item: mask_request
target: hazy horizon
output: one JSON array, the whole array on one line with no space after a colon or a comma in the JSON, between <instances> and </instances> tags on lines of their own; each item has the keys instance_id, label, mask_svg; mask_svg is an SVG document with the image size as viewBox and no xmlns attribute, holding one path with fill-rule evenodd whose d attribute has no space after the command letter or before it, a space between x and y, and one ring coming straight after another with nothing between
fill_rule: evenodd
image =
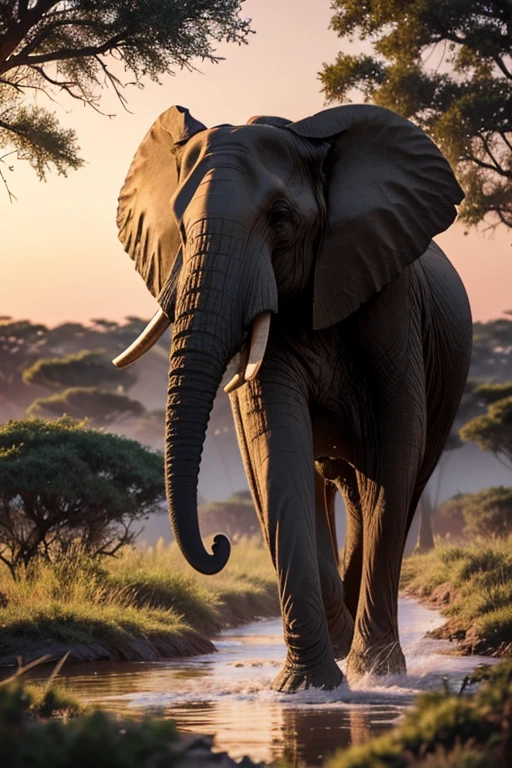
<instances>
[{"instance_id":1,"label":"hazy horizon","mask_svg":"<svg viewBox=\"0 0 512 768\"><path fill-rule=\"evenodd\" d=\"M2 217L0 276L2 295L0 314L54 325L68 321L86 322L99 317L118 321L129 315L148 317L158 308L117 239L115 220L118 193L138 143L159 114L173 104L186 105L195 117L209 126L224 122L242 124L255 114L274 114L297 120L326 107L317 75L323 63L333 61L342 43L328 27L332 13L329 0L314 3L288 0L248 0L243 6L244 15L252 17L255 34L250 36L248 46L220 45L216 53L227 58L218 64L197 63L202 73L184 71L162 79L162 85L150 83L142 90L128 89L130 113L124 111L112 94L105 93L101 109L118 114L112 120L63 97L55 110L64 127L75 127L86 164L82 170L71 171L67 179L50 173L47 183L41 183L27 163L16 163L15 173L7 173L9 184L18 200L10 205L6 192L0 184L0 209ZM459 270L470 297L474 320L493 319L512 307L512 231L501 228L492 239L473 232L464 237L462 225L457 224L436 239ZM39 103L50 104L42 96Z\"/></svg>"}]
</instances>

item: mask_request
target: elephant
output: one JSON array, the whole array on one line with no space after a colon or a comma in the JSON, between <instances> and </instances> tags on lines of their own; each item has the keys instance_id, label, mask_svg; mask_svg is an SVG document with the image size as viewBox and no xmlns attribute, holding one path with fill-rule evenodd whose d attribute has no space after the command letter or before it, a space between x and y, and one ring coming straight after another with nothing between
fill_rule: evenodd
<instances>
[{"instance_id":1,"label":"elephant","mask_svg":"<svg viewBox=\"0 0 512 768\"><path fill-rule=\"evenodd\" d=\"M136 361L172 324L165 443L166 493L176 543L191 566L203 574L217 574L229 560L230 542L222 533L215 536L210 552L201 538L197 514L197 483L203 443L214 398L229 365L236 371L225 388L230 398L241 454L266 545L276 571L287 654L283 667L272 683L274 690L333 689L345 680L337 661L346 657L347 682L366 673L386 674L406 671L397 622L399 577L405 541L417 503L442 451L463 392L471 355L472 323L467 295L455 268L432 238L452 225L464 195L440 149L419 127L390 110L365 103L328 108L298 122L271 116L252 117L245 125L222 124L209 129L181 106L172 106L156 120L135 154L119 198L117 220L120 240L160 308L139 338L113 362L120 367ZM347 511L347 536L339 558L334 521L334 495L342 493Z\"/></svg>"}]
</instances>

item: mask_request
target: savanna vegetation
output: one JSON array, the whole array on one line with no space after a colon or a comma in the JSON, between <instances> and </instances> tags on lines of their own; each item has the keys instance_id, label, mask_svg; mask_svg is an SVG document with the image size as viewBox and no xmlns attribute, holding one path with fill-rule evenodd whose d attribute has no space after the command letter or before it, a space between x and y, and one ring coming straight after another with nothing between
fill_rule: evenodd
<instances>
[{"instance_id":1,"label":"savanna vegetation","mask_svg":"<svg viewBox=\"0 0 512 768\"><path fill-rule=\"evenodd\" d=\"M6 768L56 768L72 765L107 765L116 768L130 768L141 765L168 767L187 764L187 741L180 741L172 721L116 719L99 709L88 710L59 690L51 678L44 686L27 684L22 675L18 674L0 685L0 762ZM324 768L398 768L487 768L492 765L509 766L512 760L510 733L512 726L512 663L507 661L493 667L483 666L466 678L458 691L445 690L423 694L404 716L399 726L382 736L338 752L324 763ZM201 756L204 764L209 764L210 754L203 741ZM275 767L287 768L288 762L280 760ZM246 758L244 765L255 765Z\"/></svg>"},{"instance_id":2,"label":"savanna vegetation","mask_svg":"<svg viewBox=\"0 0 512 768\"><path fill-rule=\"evenodd\" d=\"M439 609L448 621L434 635L456 641L458 650L468 653L507 655L512 654L512 536L503 539L475 538L471 544L459 545L440 543L429 553L417 553L404 560L402 571L402 588L405 593L418 598Z\"/></svg>"},{"instance_id":3,"label":"savanna vegetation","mask_svg":"<svg viewBox=\"0 0 512 768\"><path fill-rule=\"evenodd\" d=\"M27 661L47 652L53 657L69 650L73 658L151 658L211 651L209 637L224 626L279 613L275 580L269 558L259 541L239 541L226 572L217 578L204 578L189 568L175 546L146 549L132 547L141 524L164 500L163 455L126 438L93 429L65 417L56 421L31 420L11 421L0 427L0 573L0 664L12 663L19 654Z\"/></svg>"},{"instance_id":4,"label":"savanna vegetation","mask_svg":"<svg viewBox=\"0 0 512 768\"><path fill-rule=\"evenodd\" d=\"M492 766L509 766L512 761L512 744L510 738L512 723L512 662L508 661L495 666L478 669L464 681L461 691L446 691L423 694L406 714L399 726L383 736L373 739L361 746L354 746L338 753L325 763L325 768L416 768L488 768ZM469 687L481 683L476 692L466 696Z\"/></svg>"},{"instance_id":5,"label":"savanna vegetation","mask_svg":"<svg viewBox=\"0 0 512 768\"><path fill-rule=\"evenodd\" d=\"M55 563L39 562L13 580L6 568L0 571L0 665L12 664L20 654L25 663L45 654L57 659L69 650L71 659L150 659L206 653L214 649L209 638L223 628L263 617L278 616L279 610L275 578L268 555L257 541L243 540L234 547L228 566L219 576L205 577L192 570L184 561L176 545L165 546L161 543L153 548L124 547L115 558L97 558L78 552Z\"/></svg>"}]
</instances>

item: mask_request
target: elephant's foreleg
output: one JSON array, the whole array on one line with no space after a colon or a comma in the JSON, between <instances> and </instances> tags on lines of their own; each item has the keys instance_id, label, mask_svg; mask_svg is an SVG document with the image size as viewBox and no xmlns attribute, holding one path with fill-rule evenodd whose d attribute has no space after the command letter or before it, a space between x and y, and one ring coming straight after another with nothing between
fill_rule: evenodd
<instances>
[{"instance_id":1,"label":"elephant's foreleg","mask_svg":"<svg viewBox=\"0 0 512 768\"><path fill-rule=\"evenodd\" d=\"M267 357L258 377L237 391L233 401L241 449L246 451L245 463L249 466L254 499L277 575L287 653L286 664L273 683L273 689L290 692L311 687L334 688L344 679L335 661L323 605L317 557L313 455L311 427L306 386L295 371L286 366L277 371Z\"/></svg>"},{"instance_id":2,"label":"elephant's foreleg","mask_svg":"<svg viewBox=\"0 0 512 768\"><path fill-rule=\"evenodd\" d=\"M334 508L336 487L331 481L326 481L315 471L316 526L317 552L322 596L331 640L336 659L343 659L348 655L353 633L353 619L348 611L344 602L344 586L338 570L338 557L334 516Z\"/></svg>"}]
</instances>

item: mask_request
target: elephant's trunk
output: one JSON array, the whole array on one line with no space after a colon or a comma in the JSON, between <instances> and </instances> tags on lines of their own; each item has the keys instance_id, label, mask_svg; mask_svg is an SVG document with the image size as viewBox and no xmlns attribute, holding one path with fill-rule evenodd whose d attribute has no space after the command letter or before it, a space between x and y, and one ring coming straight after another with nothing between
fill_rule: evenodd
<instances>
[{"instance_id":1,"label":"elephant's trunk","mask_svg":"<svg viewBox=\"0 0 512 768\"><path fill-rule=\"evenodd\" d=\"M167 496L171 523L176 540L182 552L192 567L204 574L218 573L228 561L230 549L229 540L224 536L217 536L213 546L213 554L209 554L204 547L199 530L197 508L197 486L200 462L207 426L215 395L225 368L227 355L224 347L208 334L202 339L208 341L208 349L192 348L191 316L178 320L175 326L174 339L171 347L169 384L167 406L165 463ZM208 324L208 315L204 314L204 322ZM178 322L182 330L177 329ZM213 323L216 319L210 316Z\"/></svg>"},{"instance_id":2,"label":"elephant's trunk","mask_svg":"<svg viewBox=\"0 0 512 768\"><path fill-rule=\"evenodd\" d=\"M243 344L245 334L254 317L265 310L275 309L275 288L257 291L257 301L248 300L247 262L242 261L239 240L237 248L233 236L207 234L204 219L196 235L189 234L177 300L170 363L166 424L166 444L165 455L167 496L171 522L175 538L184 556L195 569L205 574L215 574L224 567L229 557L230 547L228 539L222 535L215 537L212 555L205 549L199 530L197 510L197 486L200 461L209 417L215 396L228 363Z\"/></svg>"}]
</instances>

